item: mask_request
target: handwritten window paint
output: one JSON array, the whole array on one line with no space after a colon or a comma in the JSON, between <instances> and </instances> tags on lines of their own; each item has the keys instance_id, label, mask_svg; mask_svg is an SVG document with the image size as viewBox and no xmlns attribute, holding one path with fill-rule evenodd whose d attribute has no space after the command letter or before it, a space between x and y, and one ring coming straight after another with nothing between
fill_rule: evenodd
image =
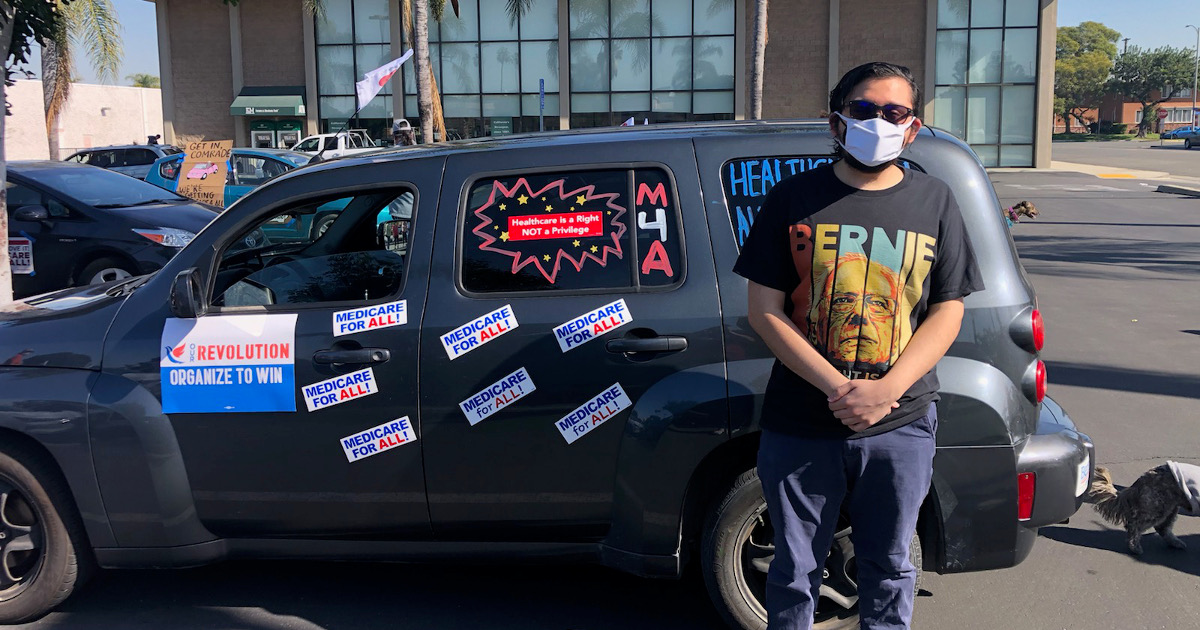
<instances>
[{"instance_id":1,"label":"handwritten window paint","mask_svg":"<svg viewBox=\"0 0 1200 630\"><path fill-rule=\"evenodd\" d=\"M835 158L831 155L749 157L729 161L722 168L722 188L739 252L767 194L777 183L791 176L834 162ZM900 166L924 172L918 165L901 159Z\"/></svg>"},{"instance_id":2,"label":"handwritten window paint","mask_svg":"<svg viewBox=\"0 0 1200 630\"><path fill-rule=\"evenodd\" d=\"M682 280L683 263L678 210L673 185L666 172L659 169L601 169L597 170L522 174L477 180L469 191L463 231L463 251L460 272L465 289L478 293L605 289L627 289L635 291L642 287L671 287Z\"/></svg>"}]
</instances>

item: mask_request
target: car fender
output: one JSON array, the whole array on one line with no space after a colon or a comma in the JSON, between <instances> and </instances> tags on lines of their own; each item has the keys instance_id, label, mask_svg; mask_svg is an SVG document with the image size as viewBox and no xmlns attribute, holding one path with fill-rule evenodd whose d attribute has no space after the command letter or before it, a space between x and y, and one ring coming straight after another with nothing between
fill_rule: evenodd
<instances>
[{"instance_id":1,"label":"car fender","mask_svg":"<svg viewBox=\"0 0 1200 630\"><path fill-rule=\"evenodd\" d=\"M116 544L93 465L93 455L89 439L89 420L86 399L98 376L98 372L82 369L35 367L0 367L0 442L21 440L33 443L53 460L69 487L84 524L89 541L95 546L111 546Z\"/></svg>"}]
</instances>

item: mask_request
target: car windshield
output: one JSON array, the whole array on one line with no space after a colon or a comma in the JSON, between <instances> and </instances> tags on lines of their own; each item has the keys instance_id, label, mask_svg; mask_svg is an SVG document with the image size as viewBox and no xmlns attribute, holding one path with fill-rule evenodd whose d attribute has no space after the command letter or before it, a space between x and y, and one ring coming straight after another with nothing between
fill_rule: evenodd
<instances>
[{"instance_id":1,"label":"car windshield","mask_svg":"<svg viewBox=\"0 0 1200 630\"><path fill-rule=\"evenodd\" d=\"M286 152L284 153L280 153L272 154L273 156L297 166L307 165L312 158L312 156L303 153L293 152Z\"/></svg>"},{"instance_id":2,"label":"car windshield","mask_svg":"<svg viewBox=\"0 0 1200 630\"><path fill-rule=\"evenodd\" d=\"M24 174L50 190L75 199L92 206L117 207L149 204L158 200L173 201L185 201L186 199L169 191L122 174L100 168L64 168L62 169L31 169Z\"/></svg>"}]
</instances>

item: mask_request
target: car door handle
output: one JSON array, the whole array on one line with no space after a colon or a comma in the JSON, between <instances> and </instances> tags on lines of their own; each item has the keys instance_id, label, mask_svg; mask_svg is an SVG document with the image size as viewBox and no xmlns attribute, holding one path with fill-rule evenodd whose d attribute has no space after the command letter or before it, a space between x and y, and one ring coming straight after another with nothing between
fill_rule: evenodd
<instances>
[{"instance_id":1,"label":"car door handle","mask_svg":"<svg viewBox=\"0 0 1200 630\"><path fill-rule=\"evenodd\" d=\"M325 350L317 351L313 356L313 361L318 364L327 365L347 364L368 365L383 363L390 359L390 350L383 348L362 348L351 350Z\"/></svg>"},{"instance_id":2,"label":"car door handle","mask_svg":"<svg viewBox=\"0 0 1200 630\"><path fill-rule=\"evenodd\" d=\"M657 336L646 338L628 337L610 340L606 344L607 352L618 353L665 352L677 352L687 349L688 342L686 337L678 336Z\"/></svg>"}]
</instances>

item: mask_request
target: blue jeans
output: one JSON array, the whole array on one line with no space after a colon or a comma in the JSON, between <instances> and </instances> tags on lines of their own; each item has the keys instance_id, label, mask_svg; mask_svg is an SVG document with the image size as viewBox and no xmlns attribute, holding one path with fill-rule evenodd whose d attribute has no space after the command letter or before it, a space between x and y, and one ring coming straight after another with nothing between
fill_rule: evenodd
<instances>
[{"instance_id":1,"label":"blue jeans","mask_svg":"<svg viewBox=\"0 0 1200 630\"><path fill-rule=\"evenodd\" d=\"M919 510L931 483L937 421L935 406L931 404L928 414L907 425L882 434L856 439L796 437L763 430L758 457L758 470L773 527L776 554L768 572L765 603L768 614L768 627L773 630L811 629L826 557L832 545L840 509L845 505L850 519L857 572L861 629L908 629L912 615L916 570L909 560L909 544L916 527Z\"/></svg>"}]
</instances>

